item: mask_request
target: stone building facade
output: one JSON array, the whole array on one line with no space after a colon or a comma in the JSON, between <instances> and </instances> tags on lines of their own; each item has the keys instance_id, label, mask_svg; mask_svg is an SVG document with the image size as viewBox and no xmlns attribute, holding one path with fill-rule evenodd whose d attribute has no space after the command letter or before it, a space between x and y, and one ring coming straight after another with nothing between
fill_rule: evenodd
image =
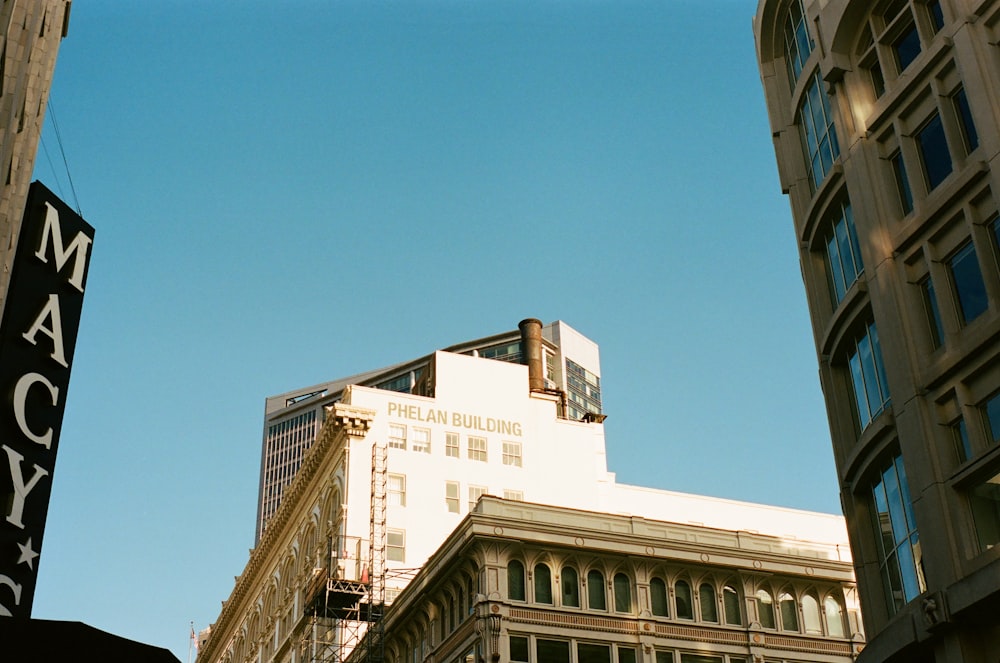
<instances>
[{"instance_id":1,"label":"stone building facade","mask_svg":"<svg viewBox=\"0 0 1000 663\"><path fill-rule=\"evenodd\" d=\"M1000 5L997 0L760 0L754 22L757 54L777 158L780 185L790 202L837 466L869 642L860 661L995 662L1000 646L1000 369Z\"/></svg>"},{"instance_id":2,"label":"stone building facade","mask_svg":"<svg viewBox=\"0 0 1000 663\"><path fill-rule=\"evenodd\" d=\"M59 46L68 29L71 0L7 0L0 4L0 26L4 27L0 41L0 314L3 309L13 260L42 127Z\"/></svg>"}]
</instances>

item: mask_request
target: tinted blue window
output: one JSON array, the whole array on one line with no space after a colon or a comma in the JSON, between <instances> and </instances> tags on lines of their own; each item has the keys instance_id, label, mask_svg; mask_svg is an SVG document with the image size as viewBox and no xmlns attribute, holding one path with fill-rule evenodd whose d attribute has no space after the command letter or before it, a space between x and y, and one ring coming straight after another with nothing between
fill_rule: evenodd
<instances>
[{"instance_id":1,"label":"tinted blue window","mask_svg":"<svg viewBox=\"0 0 1000 663\"><path fill-rule=\"evenodd\" d=\"M980 315L986 310L988 303L985 287L973 244L969 242L957 251L948 262L952 277L961 315L964 322L969 323Z\"/></svg>"},{"instance_id":2,"label":"tinted blue window","mask_svg":"<svg viewBox=\"0 0 1000 663\"><path fill-rule=\"evenodd\" d=\"M928 189L933 191L952 171L952 163L942 123L939 115L935 114L919 132L916 137L924 168Z\"/></svg>"}]
</instances>

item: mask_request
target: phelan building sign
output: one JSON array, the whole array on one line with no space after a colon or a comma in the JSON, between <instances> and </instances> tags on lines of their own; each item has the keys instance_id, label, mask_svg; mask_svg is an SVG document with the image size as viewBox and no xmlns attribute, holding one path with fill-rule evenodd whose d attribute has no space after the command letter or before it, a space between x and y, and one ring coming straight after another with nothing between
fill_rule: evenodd
<instances>
[{"instance_id":1,"label":"phelan building sign","mask_svg":"<svg viewBox=\"0 0 1000 663\"><path fill-rule=\"evenodd\" d=\"M13 267L0 332L0 616L30 617L67 389L78 331L94 229L39 182L31 184Z\"/></svg>"}]
</instances>

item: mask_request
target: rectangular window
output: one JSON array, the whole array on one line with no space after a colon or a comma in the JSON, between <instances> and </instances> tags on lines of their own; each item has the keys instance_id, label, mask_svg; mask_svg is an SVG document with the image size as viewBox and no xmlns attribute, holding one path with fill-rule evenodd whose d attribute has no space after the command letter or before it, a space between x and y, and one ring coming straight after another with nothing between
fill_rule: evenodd
<instances>
[{"instance_id":1,"label":"rectangular window","mask_svg":"<svg viewBox=\"0 0 1000 663\"><path fill-rule=\"evenodd\" d=\"M468 459L484 462L487 462L487 438L470 436L467 441L468 445Z\"/></svg>"},{"instance_id":2,"label":"rectangular window","mask_svg":"<svg viewBox=\"0 0 1000 663\"><path fill-rule=\"evenodd\" d=\"M959 88L957 92L952 95L952 99L961 130L964 144L967 154L975 150L979 144L978 134L974 124L967 96L965 92L964 88Z\"/></svg>"},{"instance_id":3,"label":"rectangular window","mask_svg":"<svg viewBox=\"0 0 1000 663\"><path fill-rule=\"evenodd\" d=\"M962 320L967 324L983 313L986 309L988 304L986 290L974 247L971 241L965 244L947 260Z\"/></svg>"},{"instance_id":4,"label":"rectangular window","mask_svg":"<svg viewBox=\"0 0 1000 663\"><path fill-rule=\"evenodd\" d=\"M1000 543L1000 474L996 474L969 490L969 500L975 526L980 551L984 551Z\"/></svg>"},{"instance_id":5,"label":"rectangular window","mask_svg":"<svg viewBox=\"0 0 1000 663\"><path fill-rule=\"evenodd\" d=\"M453 513L460 513L460 482L446 481L446 503L448 512Z\"/></svg>"},{"instance_id":6,"label":"rectangular window","mask_svg":"<svg viewBox=\"0 0 1000 663\"><path fill-rule=\"evenodd\" d=\"M902 215L905 216L912 212L914 208L913 198L904 161L900 152L896 151L889 159L892 168L897 190L898 198Z\"/></svg>"},{"instance_id":7,"label":"rectangular window","mask_svg":"<svg viewBox=\"0 0 1000 663\"><path fill-rule=\"evenodd\" d=\"M876 479L872 489L873 505L872 512L879 555L880 569L889 613L894 614L926 589L924 581L921 548L913 514L906 476L901 456L895 456Z\"/></svg>"},{"instance_id":8,"label":"rectangular window","mask_svg":"<svg viewBox=\"0 0 1000 663\"><path fill-rule=\"evenodd\" d=\"M524 496L523 491L517 490L513 490L505 489L503 497L507 500L518 501L524 501Z\"/></svg>"},{"instance_id":9,"label":"rectangular window","mask_svg":"<svg viewBox=\"0 0 1000 663\"><path fill-rule=\"evenodd\" d=\"M528 653L529 651L529 642L527 637L521 636L509 635L510 659L513 663L528 663L529 659Z\"/></svg>"},{"instance_id":10,"label":"rectangular window","mask_svg":"<svg viewBox=\"0 0 1000 663\"><path fill-rule=\"evenodd\" d=\"M617 647L618 663L637 663L637 654L636 649L628 647L622 647Z\"/></svg>"},{"instance_id":11,"label":"rectangular window","mask_svg":"<svg viewBox=\"0 0 1000 663\"><path fill-rule=\"evenodd\" d=\"M469 500L468 505L470 511L474 509L480 497L488 492L488 487L470 485L468 488L468 494Z\"/></svg>"},{"instance_id":12,"label":"rectangular window","mask_svg":"<svg viewBox=\"0 0 1000 663\"><path fill-rule=\"evenodd\" d=\"M930 335L933 347L938 348L942 343L944 334L939 310L932 280L929 276L920 282L921 291L922 289L925 310L928 321Z\"/></svg>"},{"instance_id":13,"label":"rectangular window","mask_svg":"<svg viewBox=\"0 0 1000 663\"><path fill-rule=\"evenodd\" d=\"M405 562L405 530L388 529L386 532L386 557L388 561Z\"/></svg>"},{"instance_id":14,"label":"rectangular window","mask_svg":"<svg viewBox=\"0 0 1000 663\"><path fill-rule=\"evenodd\" d=\"M897 38L893 41L892 46L899 72L903 72L919 55L921 51L921 46L918 32L915 24L911 21L903 30Z\"/></svg>"},{"instance_id":15,"label":"rectangular window","mask_svg":"<svg viewBox=\"0 0 1000 663\"><path fill-rule=\"evenodd\" d=\"M406 426L399 424L389 424L389 439L388 444L389 448L406 449Z\"/></svg>"},{"instance_id":16,"label":"rectangular window","mask_svg":"<svg viewBox=\"0 0 1000 663\"><path fill-rule=\"evenodd\" d=\"M655 663L674 663L674 657L672 652L667 651L657 650L655 653Z\"/></svg>"},{"instance_id":17,"label":"rectangular window","mask_svg":"<svg viewBox=\"0 0 1000 663\"><path fill-rule=\"evenodd\" d=\"M445 443L446 456L458 458L460 456L459 445L459 433L446 432Z\"/></svg>"},{"instance_id":18,"label":"rectangular window","mask_svg":"<svg viewBox=\"0 0 1000 663\"><path fill-rule=\"evenodd\" d=\"M956 452L960 462L964 462L973 456L967 426L964 419L960 417L958 421L950 426L956 449Z\"/></svg>"},{"instance_id":19,"label":"rectangular window","mask_svg":"<svg viewBox=\"0 0 1000 663\"><path fill-rule=\"evenodd\" d=\"M848 360L859 420L862 431L879 414L886 408L890 401L886 377L875 325L871 323L868 327L865 335L858 339Z\"/></svg>"},{"instance_id":20,"label":"rectangular window","mask_svg":"<svg viewBox=\"0 0 1000 663\"><path fill-rule=\"evenodd\" d=\"M916 140L922 163L928 191L935 189L952 171L952 163L942 122L939 114L935 113L916 134Z\"/></svg>"},{"instance_id":21,"label":"rectangular window","mask_svg":"<svg viewBox=\"0 0 1000 663\"><path fill-rule=\"evenodd\" d=\"M411 432L412 436L412 450L416 452L431 453L431 433L429 429L421 428L413 428Z\"/></svg>"},{"instance_id":22,"label":"rectangular window","mask_svg":"<svg viewBox=\"0 0 1000 663\"><path fill-rule=\"evenodd\" d=\"M944 28L944 17L941 5L940 0L932 0L927 3L927 8L930 15L931 21L935 34Z\"/></svg>"},{"instance_id":23,"label":"rectangular window","mask_svg":"<svg viewBox=\"0 0 1000 663\"><path fill-rule=\"evenodd\" d=\"M406 506L405 480L405 475L399 474L387 474L387 491L388 505Z\"/></svg>"},{"instance_id":24,"label":"rectangular window","mask_svg":"<svg viewBox=\"0 0 1000 663\"><path fill-rule=\"evenodd\" d=\"M522 466L521 448L521 443L515 442L503 441L503 456L502 460L504 465L520 467Z\"/></svg>"},{"instance_id":25,"label":"rectangular window","mask_svg":"<svg viewBox=\"0 0 1000 663\"><path fill-rule=\"evenodd\" d=\"M993 444L1000 443L1000 391L989 398L982 407L982 411L984 416L988 438Z\"/></svg>"},{"instance_id":26,"label":"rectangular window","mask_svg":"<svg viewBox=\"0 0 1000 663\"><path fill-rule=\"evenodd\" d=\"M681 653L681 663L723 663L723 659L722 656L715 656L700 654L695 654Z\"/></svg>"},{"instance_id":27,"label":"rectangular window","mask_svg":"<svg viewBox=\"0 0 1000 663\"><path fill-rule=\"evenodd\" d=\"M536 656L535 660L539 663L570 663L570 650L568 641L548 640L539 638L535 640Z\"/></svg>"},{"instance_id":28,"label":"rectangular window","mask_svg":"<svg viewBox=\"0 0 1000 663\"><path fill-rule=\"evenodd\" d=\"M610 646L587 643L577 643L577 663L611 663L611 653Z\"/></svg>"},{"instance_id":29,"label":"rectangular window","mask_svg":"<svg viewBox=\"0 0 1000 663\"><path fill-rule=\"evenodd\" d=\"M842 203L839 217L834 223L827 240L827 261L836 305L840 303L848 290L854 283L862 272L863 268L858 240L849 203Z\"/></svg>"}]
</instances>

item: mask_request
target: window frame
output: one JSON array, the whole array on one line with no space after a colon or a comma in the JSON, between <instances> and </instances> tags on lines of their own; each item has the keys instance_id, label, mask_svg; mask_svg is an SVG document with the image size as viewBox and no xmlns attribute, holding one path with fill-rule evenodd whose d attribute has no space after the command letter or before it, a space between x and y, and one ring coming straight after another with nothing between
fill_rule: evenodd
<instances>
[{"instance_id":1,"label":"window frame","mask_svg":"<svg viewBox=\"0 0 1000 663\"><path fill-rule=\"evenodd\" d=\"M469 460L473 460L479 462L488 462L488 442L486 437L480 436L470 436L467 437L467 456Z\"/></svg>"}]
</instances>

